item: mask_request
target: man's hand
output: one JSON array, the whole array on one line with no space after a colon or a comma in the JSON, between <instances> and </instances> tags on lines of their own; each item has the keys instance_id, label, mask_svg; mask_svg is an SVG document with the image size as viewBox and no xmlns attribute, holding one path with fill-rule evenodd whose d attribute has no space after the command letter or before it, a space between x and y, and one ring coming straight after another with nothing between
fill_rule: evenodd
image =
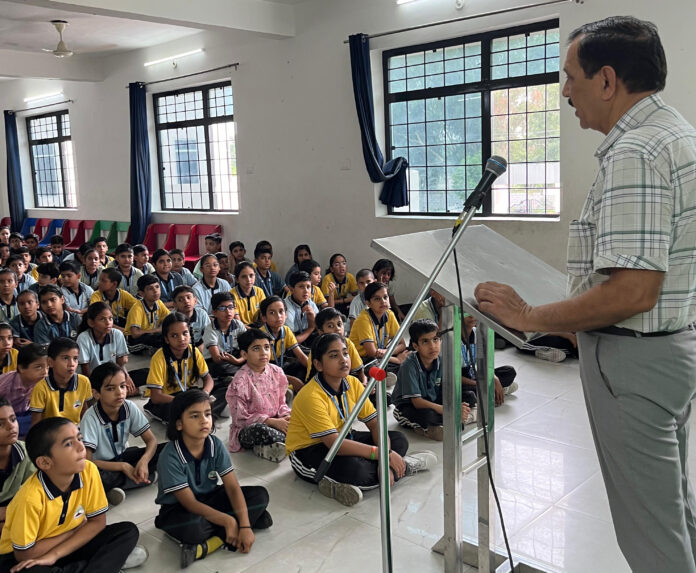
<instances>
[{"instance_id":1,"label":"man's hand","mask_svg":"<svg viewBox=\"0 0 696 573\"><path fill-rule=\"evenodd\" d=\"M523 300L511 286L495 282L484 282L477 285L474 292L476 298L479 305L479 310L494 317L503 324L520 331L528 330L526 322L526 317L533 308Z\"/></svg>"}]
</instances>

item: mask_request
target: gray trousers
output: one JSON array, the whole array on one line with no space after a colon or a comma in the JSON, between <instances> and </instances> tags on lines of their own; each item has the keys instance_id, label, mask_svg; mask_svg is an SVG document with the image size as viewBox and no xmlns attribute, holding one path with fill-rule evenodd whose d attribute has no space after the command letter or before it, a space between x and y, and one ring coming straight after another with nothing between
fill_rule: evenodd
<instances>
[{"instance_id":1,"label":"gray trousers","mask_svg":"<svg viewBox=\"0 0 696 573\"><path fill-rule=\"evenodd\" d=\"M620 548L634 573L696 573L696 498L689 482L687 459L691 402L696 392L696 331L687 331L670 336L634 338L594 332L578 333L580 371L590 423L608 497L615 530Z\"/></svg>"}]
</instances>

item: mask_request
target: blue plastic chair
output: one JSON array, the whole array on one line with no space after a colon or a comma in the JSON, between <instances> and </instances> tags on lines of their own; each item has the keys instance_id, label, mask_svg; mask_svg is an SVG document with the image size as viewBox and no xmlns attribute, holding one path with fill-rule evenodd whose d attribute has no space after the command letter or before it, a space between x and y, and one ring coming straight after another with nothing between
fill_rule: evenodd
<instances>
[{"instance_id":1,"label":"blue plastic chair","mask_svg":"<svg viewBox=\"0 0 696 573\"><path fill-rule=\"evenodd\" d=\"M20 232L24 237L31 233L37 221L37 218L25 218L22 225Z\"/></svg>"},{"instance_id":2,"label":"blue plastic chair","mask_svg":"<svg viewBox=\"0 0 696 573\"><path fill-rule=\"evenodd\" d=\"M50 240L55 234L60 234L63 226L64 220L60 219L54 219L50 224L46 231L46 232L39 244L41 246L50 246Z\"/></svg>"}]
</instances>

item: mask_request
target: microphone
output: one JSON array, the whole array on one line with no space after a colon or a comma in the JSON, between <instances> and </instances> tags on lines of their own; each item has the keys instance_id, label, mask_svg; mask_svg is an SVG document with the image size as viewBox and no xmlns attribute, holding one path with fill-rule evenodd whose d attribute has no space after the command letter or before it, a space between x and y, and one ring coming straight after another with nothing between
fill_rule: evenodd
<instances>
[{"instance_id":1,"label":"microphone","mask_svg":"<svg viewBox=\"0 0 696 573\"><path fill-rule=\"evenodd\" d=\"M462 211L456 221L453 228L453 235L463 221L468 210L472 207L478 209L481 205L486 195L492 186L493 182L507 170L507 160L499 156L491 156L486 163L484 172L479 182L474 190L466 200Z\"/></svg>"}]
</instances>

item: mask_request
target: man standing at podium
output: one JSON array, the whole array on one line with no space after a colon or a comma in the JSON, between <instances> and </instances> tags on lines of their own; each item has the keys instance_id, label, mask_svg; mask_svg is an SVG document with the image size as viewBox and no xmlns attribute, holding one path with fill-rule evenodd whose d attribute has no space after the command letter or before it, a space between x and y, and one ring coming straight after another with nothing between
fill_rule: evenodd
<instances>
[{"instance_id":1,"label":"man standing at podium","mask_svg":"<svg viewBox=\"0 0 696 573\"><path fill-rule=\"evenodd\" d=\"M676 110L666 105L658 93L665 87L666 59L655 25L628 17L614 17L582 26L570 34L564 71L567 77L562 90L584 129L600 130L606 137L595 153L600 169L579 218L571 223L568 248L568 298L563 302L534 307L525 303L510 286L490 282L477 285L475 294L481 310L520 331L577 331L581 375L589 417L619 544L633 572L696 573L696 499L688 479L687 457L690 403L696 392L696 333L691 326L696 318L696 131Z\"/></svg>"}]
</instances>

